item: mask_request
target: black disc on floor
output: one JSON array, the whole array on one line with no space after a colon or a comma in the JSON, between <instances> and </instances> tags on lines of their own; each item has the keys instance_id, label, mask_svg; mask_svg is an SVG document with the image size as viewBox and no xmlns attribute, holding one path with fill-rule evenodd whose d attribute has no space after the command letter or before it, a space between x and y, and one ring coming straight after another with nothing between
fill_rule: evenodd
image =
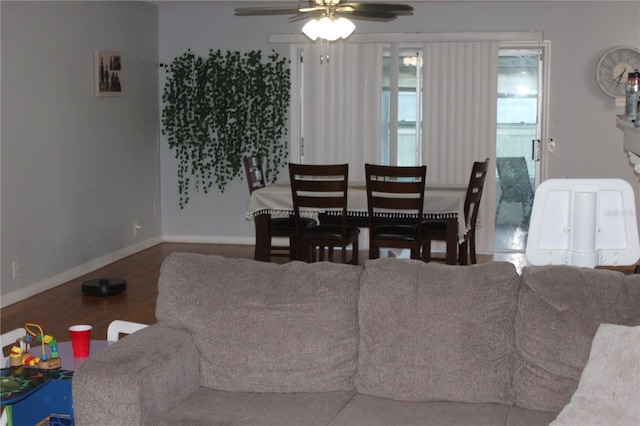
<instances>
[{"instance_id":1,"label":"black disc on floor","mask_svg":"<svg viewBox=\"0 0 640 426\"><path fill-rule=\"evenodd\" d=\"M88 295L101 296L105 296L118 294L126 290L126 281L121 279L110 279L103 278L99 279L91 280L82 283L82 292Z\"/></svg>"}]
</instances>

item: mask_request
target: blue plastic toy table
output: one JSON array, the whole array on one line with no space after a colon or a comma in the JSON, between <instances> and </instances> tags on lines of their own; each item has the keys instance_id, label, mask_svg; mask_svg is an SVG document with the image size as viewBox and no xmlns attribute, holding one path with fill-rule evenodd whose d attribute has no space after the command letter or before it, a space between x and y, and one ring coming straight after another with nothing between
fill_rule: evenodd
<instances>
[{"instance_id":1,"label":"blue plastic toy table","mask_svg":"<svg viewBox=\"0 0 640 426\"><path fill-rule=\"evenodd\" d=\"M14 426L32 426L49 419L52 414L58 414L61 416L53 416L54 423L46 424L73 425L73 417L71 380L74 372L70 370L45 370L27 367L2 368L0 378L0 403L11 407L7 414L11 414L8 422Z\"/></svg>"}]
</instances>

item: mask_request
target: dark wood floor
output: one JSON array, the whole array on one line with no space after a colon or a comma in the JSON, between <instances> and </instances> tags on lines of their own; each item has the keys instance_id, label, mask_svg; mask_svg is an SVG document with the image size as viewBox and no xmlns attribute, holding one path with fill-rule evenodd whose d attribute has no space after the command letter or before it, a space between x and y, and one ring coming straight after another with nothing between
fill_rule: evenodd
<instances>
[{"instance_id":1,"label":"dark wood floor","mask_svg":"<svg viewBox=\"0 0 640 426\"><path fill-rule=\"evenodd\" d=\"M162 243L116 262L86 275L47 291L2 309L1 314L1 334L21 326L32 319L43 323L45 332L58 340L68 340L68 326L75 324L89 324L93 326L93 339L105 339L107 327L112 320L119 319L151 324L155 322L155 305L157 294L157 282L162 261L168 255L174 252L190 252L206 254L215 254L233 258L253 258L253 246L236 245L186 244ZM126 280L128 290L118 295L102 297L84 295L81 290L82 282L100 278L118 278ZM369 252L361 251L359 256L361 265L365 262ZM480 256L479 262L491 260L493 256ZM274 258L275 262L285 262L286 258Z\"/></svg>"},{"instance_id":2,"label":"dark wood floor","mask_svg":"<svg viewBox=\"0 0 640 426\"><path fill-rule=\"evenodd\" d=\"M128 257L69 282L20 302L1 309L1 333L23 326L28 320L37 320L43 323L45 333L53 336L58 340L68 340L68 326L75 324L89 324L93 326L93 338L100 339L106 338L107 325L114 319L128 320L150 324L155 322L155 303L157 295L157 283L160 266L164 258L171 253L180 251L223 255L228 257L253 258L253 246L162 243ZM120 278L126 280L128 290L118 295L102 297L84 295L81 290L82 282L99 278Z\"/></svg>"}]
</instances>

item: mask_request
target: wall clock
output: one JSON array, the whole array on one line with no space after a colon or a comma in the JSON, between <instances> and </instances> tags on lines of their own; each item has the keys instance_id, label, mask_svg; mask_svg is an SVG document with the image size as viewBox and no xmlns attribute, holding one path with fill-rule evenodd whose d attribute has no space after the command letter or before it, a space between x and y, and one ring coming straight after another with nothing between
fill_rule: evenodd
<instances>
[{"instance_id":1,"label":"wall clock","mask_svg":"<svg viewBox=\"0 0 640 426\"><path fill-rule=\"evenodd\" d=\"M627 46L619 46L610 49L602 56L597 65L596 72L597 83L604 93L612 97L618 97L625 96L628 73L632 72L636 69L640 69L640 51L635 48Z\"/></svg>"}]
</instances>

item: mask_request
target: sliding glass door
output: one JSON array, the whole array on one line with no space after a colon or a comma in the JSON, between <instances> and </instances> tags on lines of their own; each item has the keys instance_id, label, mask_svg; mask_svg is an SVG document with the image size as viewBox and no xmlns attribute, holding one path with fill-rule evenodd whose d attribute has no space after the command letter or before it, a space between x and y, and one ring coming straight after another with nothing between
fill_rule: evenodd
<instances>
[{"instance_id":1,"label":"sliding glass door","mask_svg":"<svg viewBox=\"0 0 640 426\"><path fill-rule=\"evenodd\" d=\"M541 49L523 49L505 48L499 50L496 143L496 180L495 251L524 252L525 248L534 192L539 180L541 161L540 143L542 130L543 105L542 98L543 66Z\"/></svg>"}]
</instances>

